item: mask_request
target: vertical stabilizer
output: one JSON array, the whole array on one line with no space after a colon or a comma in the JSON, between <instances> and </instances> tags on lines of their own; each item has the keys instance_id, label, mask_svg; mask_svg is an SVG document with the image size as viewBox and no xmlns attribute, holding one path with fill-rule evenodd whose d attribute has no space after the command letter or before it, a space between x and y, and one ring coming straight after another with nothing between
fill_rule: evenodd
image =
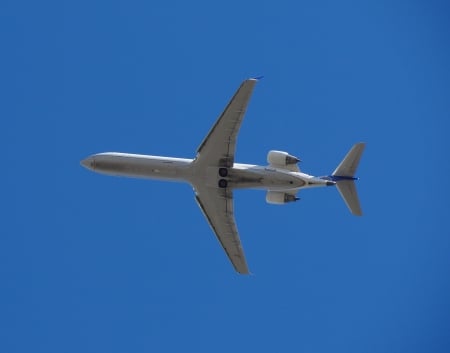
<instances>
[{"instance_id":1,"label":"vertical stabilizer","mask_svg":"<svg viewBox=\"0 0 450 353\"><path fill-rule=\"evenodd\" d=\"M365 143L356 143L347 154L342 161L331 175L332 180L336 181L336 186L339 192L350 211L353 215L361 216L362 212L359 200L355 183L356 178L354 176L360 161L360 159L365 147Z\"/></svg>"}]
</instances>

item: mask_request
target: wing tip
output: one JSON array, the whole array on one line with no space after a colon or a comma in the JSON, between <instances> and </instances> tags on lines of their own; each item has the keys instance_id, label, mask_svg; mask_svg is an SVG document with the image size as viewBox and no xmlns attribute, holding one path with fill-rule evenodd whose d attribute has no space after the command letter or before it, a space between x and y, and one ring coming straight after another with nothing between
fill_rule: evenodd
<instances>
[{"instance_id":1,"label":"wing tip","mask_svg":"<svg viewBox=\"0 0 450 353\"><path fill-rule=\"evenodd\" d=\"M250 78L250 80L257 81L258 81L264 78L264 77L265 76L261 75L259 76L258 76Z\"/></svg>"},{"instance_id":2,"label":"wing tip","mask_svg":"<svg viewBox=\"0 0 450 353\"><path fill-rule=\"evenodd\" d=\"M240 275L247 275L251 276L254 274L252 273L247 269L243 270L237 270L236 268L236 272Z\"/></svg>"}]
</instances>

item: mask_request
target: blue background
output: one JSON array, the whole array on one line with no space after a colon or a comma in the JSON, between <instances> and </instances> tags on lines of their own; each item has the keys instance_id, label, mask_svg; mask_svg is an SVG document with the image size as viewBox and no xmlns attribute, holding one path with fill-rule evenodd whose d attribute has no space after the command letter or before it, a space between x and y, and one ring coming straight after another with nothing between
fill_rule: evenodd
<instances>
[{"instance_id":1,"label":"blue background","mask_svg":"<svg viewBox=\"0 0 450 353\"><path fill-rule=\"evenodd\" d=\"M450 13L447 1L128 1L94 1L3 1L0 5L2 42L1 77L2 214L0 244L0 352L450 352L450 259L448 129L450 114ZM301 157L303 171L317 175L330 174L354 142L368 142L360 167L358 187L365 216L358 218L349 213L336 190L329 188L301 191L301 202L278 207L265 203L265 192L245 190L235 192L236 220L253 276L239 276L234 271L194 201L189 185L109 177L88 172L78 162L92 153L115 151L193 158L199 144L243 79L263 74L266 78L258 83L238 139L237 162L264 164L269 149L280 149Z\"/></svg>"}]
</instances>

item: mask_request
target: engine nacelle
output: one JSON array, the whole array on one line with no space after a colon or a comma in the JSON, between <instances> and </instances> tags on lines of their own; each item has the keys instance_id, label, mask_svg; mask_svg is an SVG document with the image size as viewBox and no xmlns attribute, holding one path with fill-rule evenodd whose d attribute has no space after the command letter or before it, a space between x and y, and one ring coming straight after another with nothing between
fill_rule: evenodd
<instances>
[{"instance_id":1,"label":"engine nacelle","mask_svg":"<svg viewBox=\"0 0 450 353\"><path fill-rule=\"evenodd\" d=\"M300 160L300 159L287 153L287 152L282 151L270 150L267 156L267 160L269 164L273 165L284 166L295 164L301 161Z\"/></svg>"},{"instance_id":2,"label":"engine nacelle","mask_svg":"<svg viewBox=\"0 0 450 353\"><path fill-rule=\"evenodd\" d=\"M266 202L270 204L275 204L279 205L284 204L289 202L293 202L299 200L299 198L294 195L285 193L284 192L274 191L268 191L266 195Z\"/></svg>"}]
</instances>

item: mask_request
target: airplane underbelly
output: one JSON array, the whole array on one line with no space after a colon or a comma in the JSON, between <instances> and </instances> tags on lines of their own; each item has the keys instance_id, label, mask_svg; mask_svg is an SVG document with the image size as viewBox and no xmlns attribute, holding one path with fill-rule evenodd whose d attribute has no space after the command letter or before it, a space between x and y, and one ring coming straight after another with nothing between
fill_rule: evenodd
<instances>
[{"instance_id":1,"label":"airplane underbelly","mask_svg":"<svg viewBox=\"0 0 450 353\"><path fill-rule=\"evenodd\" d=\"M230 174L228 185L234 188L250 188L259 189L282 190L295 189L304 186L305 182L291 173L286 173L269 170L233 170Z\"/></svg>"},{"instance_id":2,"label":"airplane underbelly","mask_svg":"<svg viewBox=\"0 0 450 353\"><path fill-rule=\"evenodd\" d=\"M165 180L179 180L183 178L183 163L177 163L177 161L171 160L158 159L124 156L100 156L95 159L95 171L105 174L131 177L160 179Z\"/></svg>"}]
</instances>

